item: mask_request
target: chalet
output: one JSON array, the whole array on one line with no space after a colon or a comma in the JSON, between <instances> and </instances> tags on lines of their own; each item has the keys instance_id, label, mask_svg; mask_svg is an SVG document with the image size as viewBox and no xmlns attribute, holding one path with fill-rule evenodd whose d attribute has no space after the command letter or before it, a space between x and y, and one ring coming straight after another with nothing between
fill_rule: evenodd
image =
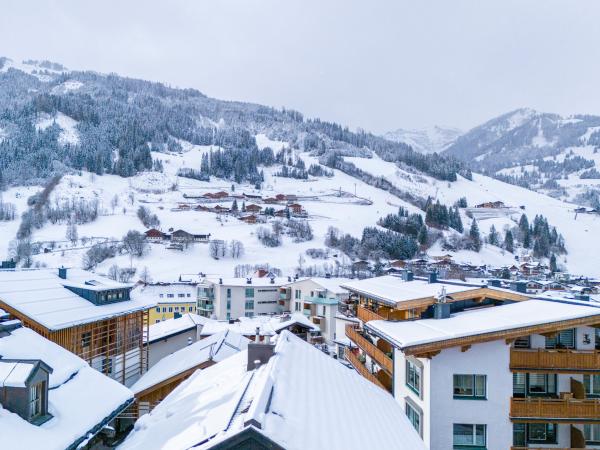
<instances>
[{"instance_id":1,"label":"chalet","mask_svg":"<svg viewBox=\"0 0 600 450\"><path fill-rule=\"evenodd\" d=\"M0 446L4 449L39 449L58 450L82 448L97 448L102 441L110 447L113 439L111 435L116 432L115 438L122 438L120 422L117 418L134 400L133 393L124 386L91 368L85 361L30 329L22 327L18 320L0 322L0 404Z\"/></svg>"},{"instance_id":2,"label":"chalet","mask_svg":"<svg viewBox=\"0 0 600 450\"><path fill-rule=\"evenodd\" d=\"M505 208L505 204L501 201L494 201L492 202L487 202L476 205L475 208L491 208L496 209Z\"/></svg>"},{"instance_id":3,"label":"chalet","mask_svg":"<svg viewBox=\"0 0 600 450\"><path fill-rule=\"evenodd\" d=\"M249 343L247 348L206 369L197 371L165 398L150 414L143 417L120 447L120 450L133 450L155 448L174 450L200 448L204 450L249 449L261 450L330 449L358 450L368 449L425 450L425 446L411 425L404 410L395 399L382 390L377 389L332 358L287 332L283 332L274 344ZM331 426L332 416L340 424L345 426Z\"/></svg>"},{"instance_id":4,"label":"chalet","mask_svg":"<svg viewBox=\"0 0 600 450\"><path fill-rule=\"evenodd\" d=\"M195 372L206 368L218 363L226 358L247 348L249 340L235 332L227 330L213 335L184 347L165 357L159 361L144 374L131 388L135 396L137 404L137 413L138 417L149 412L178 386Z\"/></svg>"},{"instance_id":5,"label":"chalet","mask_svg":"<svg viewBox=\"0 0 600 450\"><path fill-rule=\"evenodd\" d=\"M262 268L258 268L254 273L254 277L259 278L275 278L276 276L272 271Z\"/></svg>"},{"instance_id":6,"label":"chalet","mask_svg":"<svg viewBox=\"0 0 600 450\"><path fill-rule=\"evenodd\" d=\"M203 205L196 205L193 210L205 212L209 212L212 210L208 207Z\"/></svg>"},{"instance_id":7,"label":"chalet","mask_svg":"<svg viewBox=\"0 0 600 450\"><path fill-rule=\"evenodd\" d=\"M249 204L251 205L246 205L245 210L250 213L259 213L262 209L262 207L258 205L254 204Z\"/></svg>"},{"instance_id":8,"label":"chalet","mask_svg":"<svg viewBox=\"0 0 600 450\"><path fill-rule=\"evenodd\" d=\"M288 201L294 202L298 200L298 196L294 194L289 194L285 196L285 199Z\"/></svg>"},{"instance_id":9,"label":"chalet","mask_svg":"<svg viewBox=\"0 0 600 450\"><path fill-rule=\"evenodd\" d=\"M230 209L222 206L220 205L216 205L213 209L212 207L212 211L219 214L229 213L230 211Z\"/></svg>"},{"instance_id":10,"label":"chalet","mask_svg":"<svg viewBox=\"0 0 600 450\"><path fill-rule=\"evenodd\" d=\"M148 311L154 304L131 293L132 285L117 282L83 270L61 268L57 269L29 269L0 271L0 308L42 336L74 353L95 369L127 385L131 384L147 369L147 355L142 343L148 331Z\"/></svg>"},{"instance_id":11,"label":"chalet","mask_svg":"<svg viewBox=\"0 0 600 450\"><path fill-rule=\"evenodd\" d=\"M406 267L406 261L402 260L394 260L389 262L389 267L398 268L398 269L402 269Z\"/></svg>"},{"instance_id":12,"label":"chalet","mask_svg":"<svg viewBox=\"0 0 600 450\"><path fill-rule=\"evenodd\" d=\"M244 193L244 198L249 199L256 200L260 200L262 199L261 195L252 194L248 194Z\"/></svg>"},{"instance_id":13,"label":"chalet","mask_svg":"<svg viewBox=\"0 0 600 450\"><path fill-rule=\"evenodd\" d=\"M282 194L277 194L275 197L276 200L279 201L285 201L287 199L286 195Z\"/></svg>"},{"instance_id":14,"label":"chalet","mask_svg":"<svg viewBox=\"0 0 600 450\"><path fill-rule=\"evenodd\" d=\"M178 209L181 210L190 210L191 208L192 207L188 204L184 203L180 203L178 206Z\"/></svg>"},{"instance_id":15,"label":"chalet","mask_svg":"<svg viewBox=\"0 0 600 450\"><path fill-rule=\"evenodd\" d=\"M228 193L224 191L218 191L220 192L208 193L207 193L203 195L205 198L214 199L224 199L229 197L229 193Z\"/></svg>"},{"instance_id":16,"label":"chalet","mask_svg":"<svg viewBox=\"0 0 600 450\"><path fill-rule=\"evenodd\" d=\"M154 228L150 229L145 232L146 239L151 242L159 242L164 240L165 238L165 233L161 232L161 231Z\"/></svg>"},{"instance_id":17,"label":"chalet","mask_svg":"<svg viewBox=\"0 0 600 450\"><path fill-rule=\"evenodd\" d=\"M265 200L262 201L267 204L276 204L280 202L277 198L271 197L263 199Z\"/></svg>"},{"instance_id":18,"label":"chalet","mask_svg":"<svg viewBox=\"0 0 600 450\"><path fill-rule=\"evenodd\" d=\"M284 208L285 209L281 209L274 212L274 216L279 217L287 217L288 213L288 210Z\"/></svg>"},{"instance_id":19,"label":"chalet","mask_svg":"<svg viewBox=\"0 0 600 450\"><path fill-rule=\"evenodd\" d=\"M519 270L522 275L526 277L534 276L539 276L545 274L549 268L547 266L538 262L527 262L523 263L519 266Z\"/></svg>"},{"instance_id":20,"label":"chalet","mask_svg":"<svg viewBox=\"0 0 600 450\"><path fill-rule=\"evenodd\" d=\"M252 214L250 215L239 217L239 220L244 222L248 224L256 224L258 220L257 216Z\"/></svg>"},{"instance_id":21,"label":"chalet","mask_svg":"<svg viewBox=\"0 0 600 450\"><path fill-rule=\"evenodd\" d=\"M297 216L301 215L305 215L306 213L302 206L303 205L301 205L297 203L292 203L287 205L287 208L289 208L292 214Z\"/></svg>"},{"instance_id":22,"label":"chalet","mask_svg":"<svg viewBox=\"0 0 600 450\"><path fill-rule=\"evenodd\" d=\"M186 244L184 243L199 242L209 242L211 234L193 234L181 229L173 232L171 238L172 242L177 243L181 243Z\"/></svg>"}]
</instances>

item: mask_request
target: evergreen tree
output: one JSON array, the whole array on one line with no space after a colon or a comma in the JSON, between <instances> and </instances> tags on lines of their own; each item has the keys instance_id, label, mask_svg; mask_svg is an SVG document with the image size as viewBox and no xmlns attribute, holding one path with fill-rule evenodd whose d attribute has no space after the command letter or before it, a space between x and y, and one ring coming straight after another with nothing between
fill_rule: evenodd
<instances>
[{"instance_id":1,"label":"evergreen tree","mask_svg":"<svg viewBox=\"0 0 600 450\"><path fill-rule=\"evenodd\" d=\"M471 224L469 235L470 238L473 246L473 249L478 252L480 251L482 243L478 226L476 219L474 218Z\"/></svg>"},{"instance_id":2,"label":"evergreen tree","mask_svg":"<svg viewBox=\"0 0 600 450\"><path fill-rule=\"evenodd\" d=\"M427 228L424 224L420 229L418 233L417 240L421 246L426 246L428 241L428 232Z\"/></svg>"},{"instance_id":3,"label":"evergreen tree","mask_svg":"<svg viewBox=\"0 0 600 450\"><path fill-rule=\"evenodd\" d=\"M555 254L553 253L550 258L549 267L549 268L552 273L554 273L558 271L557 266L557 262Z\"/></svg>"},{"instance_id":4,"label":"evergreen tree","mask_svg":"<svg viewBox=\"0 0 600 450\"><path fill-rule=\"evenodd\" d=\"M513 253L514 251L514 241L512 232L509 230L507 230L505 235L504 242L504 247L508 252Z\"/></svg>"},{"instance_id":5,"label":"evergreen tree","mask_svg":"<svg viewBox=\"0 0 600 450\"><path fill-rule=\"evenodd\" d=\"M233 213L237 213L238 211L238 206L237 201L235 198L232 204L231 210Z\"/></svg>"},{"instance_id":6,"label":"evergreen tree","mask_svg":"<svg viewBox=\"0 0 600 450\"><path fill-rule=\"evenodd\" d=\"M488 241L491 245L498 246L499 244L499 236L497 231L494 225L491 225L488 237Z\"/></svg>"}]
</instances>

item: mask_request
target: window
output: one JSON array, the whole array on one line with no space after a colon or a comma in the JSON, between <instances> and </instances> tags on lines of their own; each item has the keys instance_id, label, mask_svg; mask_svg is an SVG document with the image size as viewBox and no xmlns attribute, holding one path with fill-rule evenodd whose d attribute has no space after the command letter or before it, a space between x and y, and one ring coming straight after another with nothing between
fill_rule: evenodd
<instances>
[{"instance_id":1,"label":"window","mask_svg":"<svg viewBox=\"0 0 600 450\"><path fill-rule=\"evenodd\" d=\"M177 306L173 309L177 312L179 311L179 307Z\"/></svg>"},{"instance_id":2,"label":"window","mask_svg":"<svg viewBox=\"0 0 600 450\"><path fill-rule=\"evenodd\" d=\"M462 446L466 446L484 448L486 445L486 425L482 424L453 424L453 444L455 448L461 448Z\"/></svg>"},{"instance_id":3,"label":"window","mask_svg":"<svg viewBox=\"0 0 600 450\"><path fill-rule=\"evenodd\" d=\"M174 298L174 294L167 294L167 298Z\"/></svg>"},{"instance_id":4,"label":"window","mask_svg":"<svg viewBox=\"0 0 600 450\"><path fill-rule=\"evenodd\" d=\"M254 300L246 300L245 303L245 309L248 310L253 310L254 308Z\"/></svg>"},{"instance_id":5,"label":"window","mask_svg":"<svg viewBox=\"0 0 600 450\"><path fill-rule=\"evenodd\" d=\"M186 297L190 298L188 297L191 297L191 295L192 294L188 293L187 292Z\"/></svg>"},{"instance_id":6,"label":"window","mask_svg":"<svg viewBox=\"0 0 600 450\"><path fill-rule=\"evenodd\" d=\"M81 346L84 347L89 347L91 344L92 337L91 332L85 332L81 334Z\"/></svg>"},{"instance_id":7,"label":"window","mask_svg":"<svg viewBox=\"0 0 600 450\"><path fill-rule=\"evenodd\" d=\"M600 328L596 328L595 331L595 348L598 350L600 350Z\"/></svg>"},{"instance_id":8,"label":"window","mask_svg":"<svg viewBox=\"0 0 600 450\"><path fill-rule=\"evenodd\" d=\"M596 445L600 444L600 424L584 424L584 437L587 444L592 444Z\"/></svg>"},{"instance_id":9,"label":"window","mask_svg":"<svg viewBox=\"0 0 600 450\"><path fill-rule=\"evenodd\" d=\"M227 288L227 298L231 298L231 288Z\"/></svg>"},{"instance_id":10,"label":"window","mask_svg":"<svg viewBox=\"0 0 600 450\"><path fill-rule=\"evenodd\" d=\"M159 313L160 313L161 310L160 307L156 307L156 312Z\"/></svg>"},{"instance_id":11,"label":"window","mask_svg":"<svg viewBox=\"0 0 600 450\"><path fill-rule=\"evenodd\" d=\"M179 293L178 296L178 298L185 298L185 293Z\"/></svg>"},{"instance_id":12,"label":"window","mask_svg":"<svg viewBox=\"0 0 600 450\"><path fill-rule=\"evenodd\" d=\"M104 358L102 361L102 373L107 374L113 373L112 372L112 359L110 358Z\"/></svg>"},{"instance_id":13,"label":"window","mask_svg":"<svg viewBox=\"0 0 600 450\"><path fill-rule=\"evenodd\" d=\"M162 307L162 312L165 313L167 309L166 307Z\"/></svg>"},{"instance_id":14,"label":"window","mask_svg":"<svg viewBox=\"0 0 600 450\"><path fill-rule=\"evenodd\" d=\"M44 382L40 382L30 387L29 410L29 415L30 419L32 419L42 415L44 388Z\"/></svg>"},{"instance_id":15,"label":"window","mask_svg":"<svg viewBox=\"0 0 600 450\"><path fill-rule=\"evenodd\" d=\"M248 298L254 298L254 288L246 288L245 291L245 297Z\"/></svg>"},{"instance_id":16,"label":"window","mask_svg":"<svg viewBox=\"0 0 600 450\"><path fill-rule=\"evenodd\" d=\"M523 337L519 337L515 340L514 344L514 348L519 348L526 349L530 348L530 336L525 336Z\"/></svg>"},{"instance_id":17,"label":"window","mask_svg":"<svg viewBox=\"0 0 600 450\"><path fill-rule=\"evenodd\" d=\"M409 403L407 401L406 404L406 414L409 420L418 433L421 435L421 415L419 411Z\"/></svg>"},{"instance_id":18,"label":"window","mask_svg":"<svg viewBox=\"0 0 600 450\"><path fill-rule=\"evenodd\" d=\"M226 315L226 319L229 320L231 319L231 314L228 312Z\"/></svg>"},{"instance_id":19,"label":"window","mask_svg":"<svg viewBox=\"0 0 600 450\"><path fill-rule=\"evenodd\" d=\"M155 322L155 323L159 323L160 321L160 319L156 319Z\"/></svg>"},{"instance_id":20,"label":"window","mask_svg":"<svg viewBox=\"0 0 600 450\"><path fill-rule=\"evenodd\" d=\"M297 299L300 299L301 297L301 290L295 290L295 297L293 298Z\"/></svg>"},{"instance_id":21,"label":"window","mask_svg":"<svg viewBox=\"0 0 600 450\"><path fill-rule=\"evenodd\" d=\"M547 337L545 347L548 349L562 348L571 349L575 349L575 329L569 329L561 331L554 337Z\"/></svg>"},{"instance_id":22,"label":"window","mask_svg":"<svg viewBox=\"0 0 600 450\"><path fill-rule=\"evenodd\" d=\"M245 313L245 317L249 317L249 318L253 317L253 312L251 311L246 311Z\"/></svg>"},{"instance_id":23,"label":"window","mask_svg":"<svg viewBox=\"0 0 600 450\"><path fill-rule=\"evenodd\" d=\"M159 294L159 298L164 298L164 294L160 293L162 294Z\"/></svg>"},{"instance_id":24,"label":"window","mask_svg":"<svg viewBox=\"0 0 600 450\"><path fill-rule=\"evenodd\" d=\"M600 375L584 375L584 384L586 397L600 397Z\"/></svg>"},{"instance_id":25,"label":"window","mask_svg":"<svg viewBox=\"0 0 600 450\"><path fill-rule=\"evenodd\" d=\"M168 310L169 312L173 312L173 307L169 307Z\"/></svg>"},{"instance_id":26,"label":"window","mask_svg":"<svg viewBox=\"0 0 600 450\"><path fill-rule=\"evenodd\" d=\"M193 306L189 306L188 309L188 311L192 312L193 310Z\"/></svg>"},{"instance_id":27,"label":"window","mask_svg":"<svg viewBox=\"0 0 600 450\"><path fill-rule=\"evenodd\" d=\"M326 306L322 306L322 315L325 316L326 314Z\"/></svg>"},{"instance_id":28,"label":"window","mask_svg":"<svg viewBox=\"0 0 600 450\"><path fill-rule=\"evenodd\" d=\"M556 394L556 375L540 374L534 374L532 373L527 375L528 381L528 394Z\"/></svg>"},{"instance_id":29,"label":"window","mask_svg":"<svg viewBox=\"0 0 600 450\"><path fill-rule=\"evenodd\" d=\"M231 300L227 300L227 310L230 310L231 308Z\"/></svg>"},{"instance_id":30,"label":"window","mask_svg":"<svg viewBox=\"0 0 600 450\"><path fill-rule=\"evenodd\" d=\"M535 443L556 443L556 424L531 423L527 424L527 428L528 442Z\"/></svg>"},{"instance_id":31,"label":"window","mask_svg":"<svg viewBox=\"0 0 600 450\"><path fill-rule=\"evenodd\" d=\"M486 399L486 375L453 375L453 394L456 399Z\"/></svg>"},{"instance_id":32,"label":"window","mask_svg":"<svg viewBox=\"0 0 600 450\"><path fill-rule=\"evenodd\" d=\"M420 395L421 389L421 368L419 367L413 362L409 360L406 360L406 385L417 394Z\"/></svg>"}]
</instances>

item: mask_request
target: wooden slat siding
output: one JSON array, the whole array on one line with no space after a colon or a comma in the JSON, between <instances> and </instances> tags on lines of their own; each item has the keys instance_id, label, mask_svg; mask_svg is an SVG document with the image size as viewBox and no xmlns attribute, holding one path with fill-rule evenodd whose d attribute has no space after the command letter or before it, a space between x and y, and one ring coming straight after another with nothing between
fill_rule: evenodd
<instances>
[{"instance_id":1,"label":"wooden slat siding","mask_svg":"<svg viewBox=\"0 0 600 450\"><path fill-rule=\"evenodd\" d=\"M0 308L6 311L13 317L22 321L23 325L80 357L91 365L96 358L115 358L112 365L113 373L108 375L124 384L127 380L143 373L147 370L148 360L147 353L148 349L143 347L144 332L147 337L149 324L149 313L146 309L106 319L56 330L50 330L22 313L6 304L0 300ZM89 345L84 347L82 337L83 333L90 333ZM118 362L122 364L120 370L115 371ZM130 367L125 367L130 361L135 361Z\"/></svg>"},{"instance_id":2,"label":"wooden slat siding","mask_svg":"<svg viewBox=\"0 0 600 450\"><path fill-rule=\"evenodd\" d=\"M393 372L393 360L389 357L375 345L370 342L361 335L352 324L347 324L345 328L346 330L346 336L364 351L373 359L385 370L391 375Z\"/></svg>"},{"instance_id":3,"label":"wooden slat siding","mask_svg":"<svg viewBox=\"0 0 600 450\"><path fill-rule=\"evenodd\" d=\"M588 373L592 371L600 372L600 351L563 350L547 349L511 349L510 360L510 370L518 372L545 371L571 373Z\"/></svg>"},{"instance_id":4,"label":"wooden slat siding","mask_svg":"<svg viewBox=\"0 0 600 450\"><path fill-rule=\"evenodd\" d=\"M600 399L587 399L581 400L570 398L560 399L538 398L511 398L510 417L512 421L523 422L539 421L576 423L583 422L591 422L600 423Z\"/></svg>"},{"instance_id":5,"label":"wooden slat siding","mask_svg":"<svg viewBox=\"0 0 600 450\"><path fill-rule=\"evenodd\" d=\"M580 326L597 326L600 322L600 314L597 315L576 319L560 321L546 324L522 327L508 330L493 332L458 338L449 339L435 342L404 347L403 352L408 355L413 355L426 354L449 348L494 341L502 339L509 340L524 336L535 334L540 334L572 328Z\"/></svg>"},{"instance_id":6,"label":"wooden slat siding","mask_svg":"<svg viewBox=\"0 0 600 450\"><path fill-rule=\"evenodd\" d=\"M389 392L390 392L377 378L375 375L368 371L368 369L359 361L357 356L346 347L345 352L346 359L352 364L352 366L356 369L358 373L371 382L381 388Z\"/></svg>"},{"instance_id":7,"label":"wooden slat siding","mask_svg":"<svg viewBox=\"0 0 600 450\"><path fill-rule=\"evenodd\" d=\"M387 320L384 317L362 306L358 306L357 309L357 315L358 319L365 323L372 320Z\"/></svg>"}]
</instances>

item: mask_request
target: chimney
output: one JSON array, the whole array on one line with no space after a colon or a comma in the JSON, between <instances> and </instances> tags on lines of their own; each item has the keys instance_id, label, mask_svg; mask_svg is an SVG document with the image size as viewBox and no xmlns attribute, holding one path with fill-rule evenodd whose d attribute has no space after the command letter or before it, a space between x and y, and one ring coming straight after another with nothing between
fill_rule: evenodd
<instances>
[{"instance_id":1,"label":"chimney","mask_svg":"<svg viewBox=\"0 0 600 450\"><path fill-rule=\"evenodd\" d=\"M270 283L273 284L274 284L275 278L273 277L270 278Z\"/></svg>"},{"instance_id":2,"label":"chimney","mask_svg":"<svg viewBox=\"0 0 600 450\"><path fill-rule=\"evenodd\" d=\"M436 283L437 281L437 273L436 271L432 271L428 273L428 282L431 283Z\"/></svg>"},{"instance_id":3,"label":"chimney","mask_svg":"<svg viewBox=\"0 0 600 450\"><path fill-rule=\"evenodd\" d=\"M247 370L250 371L255 369L262 365L267 363L274 353L275 344L266 344L258 342L250 342L248 345L248 353Z\"/></svg>"},{"instance_id":4,"label":"chimney","mask_svg":"<svg viewBox=\"0 0 600 450\"><path fill-rule=\"evenodd\" d=\"M288 282L291 282L292 280L290 276L286 277L288 278Z\"/></svg>"},{"instance_id":5,"label":"chimney","mask_svg":"<svg viewBox=\"0 0 600 450\"><path fill-rule=\"evenodd\" d=\"M527 283L524 281L514 281L511 285L512 290L513 290L520 293L526 293L527 291Z\"/></svg>"},{"instance_id":6,"label":"chimney","mask_svg":"<svg viewBox=\"0 0 600 450\"><path fill-rule=\"evenodd\" d=\"M491 279L489 280L488 281L489 285L493 287L501 287L501 280L497 279Z\"/></svg>"},{"instance_id":7,"label":"chimney","mask_svg":"<svg viewBox=\"0 0 600 450\"><path fill-rule=\"evenodd\" d=\"M223 279L221 278L219 278L219 284L222 285L223 283Z\"/></svg>"},{"instance_id":8,"label":"chimney","mask_svg":"<svg viewBox=\"0 0 600 450\"><path fill-rule=\"evenodd\" d=\"M404 281L413 281L414 279L414 275L412 271L408 270L404 272L403 273L403 277Z\"/></svg>"},{"instance_id":9,"label":"chimney","mask_svg":"<svg viewBox=\"0 0 600 450\"><path fill-rule=\"evenodd\" d=\"M252 279L253 278L250 277L246 278L246 284L252 284Z\"/></svg>"},{"instance_id":10,"label":"chimney","mask_svg":"<svg viewBox=\"0 0 600 450\"><path fill-rule=\"evenodd\" d=\"M67 268L66 268L63 266L58 269L58 274L59 278L64 279L66 280L67 278Z\"/></svg>"},{"instance_id":11,"label":"chimney","mask_svg":"<svg viewBox=\"0 0 600 450\"><path fill-rule=\"evenodd\" d=\"M434 306L434 319L445 319L450 317L450 304L447 303L446 298L446 291L444 286L441 291Z\"/></svg>"}]
</instances>

